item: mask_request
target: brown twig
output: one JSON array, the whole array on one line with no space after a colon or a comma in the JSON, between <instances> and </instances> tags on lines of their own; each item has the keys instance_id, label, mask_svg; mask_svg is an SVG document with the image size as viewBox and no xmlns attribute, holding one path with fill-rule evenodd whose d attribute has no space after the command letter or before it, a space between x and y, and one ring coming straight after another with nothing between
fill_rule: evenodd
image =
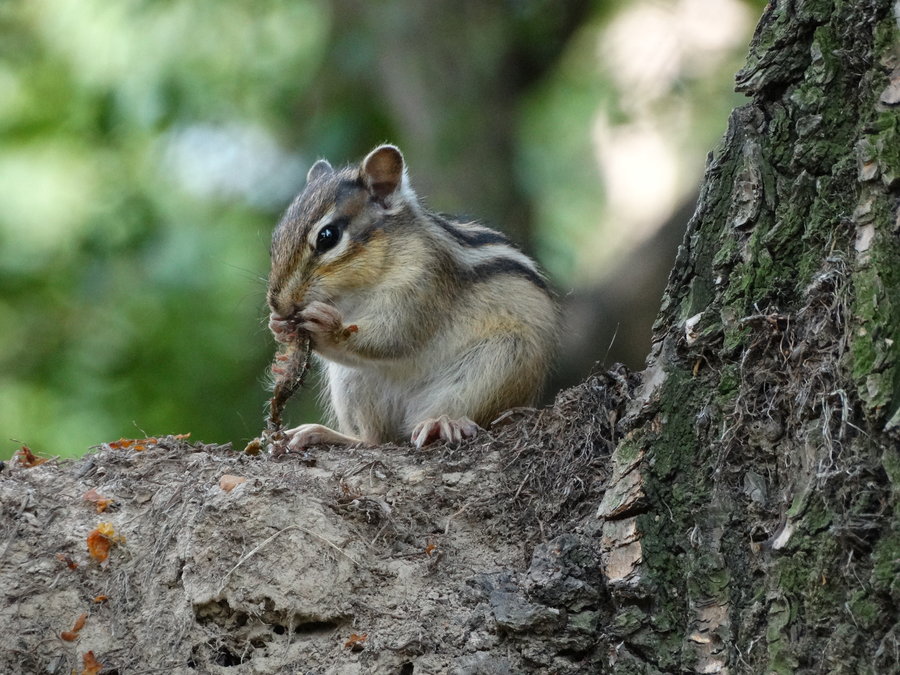
<instances>
[{"instance_id":1,"label":"brown twig","mask_svg":"<svg viewBox=\"0 0 900 675\"><path fill-rule=\"evenodd\" d=\"M269 403L269 412L266 429L269 436L281 432L283 428L282 413L288 401L303 384L308 371L311 351L311 340L307 334L302 334L297 341L290 342L276 356L272 368L275 378L272 396Z\"/></svg>"},{"instance_id":2,"label":"brown twig","mask_svg":"<svg viewBox=\"0 0 900 675\"><path fill-rule=\"evenodd\" d=\"M308 334L302 332L297 339L286 344L276 354L271 370L274 377L272 396L269 401L265 428L259 437L248 444L244 452L256 455L263 447L276 455L284 454L286 441L282 416L286 404L296 391L302 387L310 367L311 341Z\"/></svg>"}]
</instances>

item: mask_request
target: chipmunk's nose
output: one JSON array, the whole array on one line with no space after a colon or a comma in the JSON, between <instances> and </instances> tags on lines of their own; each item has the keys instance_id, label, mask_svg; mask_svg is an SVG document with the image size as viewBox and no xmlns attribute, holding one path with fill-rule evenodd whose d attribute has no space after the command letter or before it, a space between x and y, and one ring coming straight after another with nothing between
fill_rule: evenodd
<instances>
[{"instance_id":1,"label":"chipmunk's nose","mask_svg":"<svg viewBox=\"0 0 900 675\"><path fill-rule=\"evenodd\" d=\"M305 305L299 305L286 295L279 296L274 294L269 294L267 300L272 316L276 320L288 321L294 318L301 312Z\"/></svg>"},{"instance_id":2,"label":"chipmunk's nose","mask_svg":"<svg viewBox=\"0 0 900 675\"><path fill-rule=\"evenodd\" d=\"M277 278L273 280L270 276L270 284L267 291L267 303L272 313L278 315L284 319L293 319L308 305L311 300L316 299L309 291L309 282L301 280L293 276L283 280Z\"/></svg>"}]
</instances>

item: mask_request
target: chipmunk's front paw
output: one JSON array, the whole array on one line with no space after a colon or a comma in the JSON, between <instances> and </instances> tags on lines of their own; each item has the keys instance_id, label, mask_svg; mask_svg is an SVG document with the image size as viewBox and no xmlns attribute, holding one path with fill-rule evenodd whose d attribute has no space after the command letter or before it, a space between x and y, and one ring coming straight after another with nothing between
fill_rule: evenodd
<instances>
[{"instance_id":1,"label":"chipmunk's front paw","mask_svg":"<svg viewBox=\"0 0 900 675\"><path fill-rule=\"evenodd\" d=\"M306 424L295 428L285 430L285 435L289 438L288 447L288 452L298 452L315 445L353 445L361 443L360 439L343 434L319 424Z\"/></svg>"},{"instance_id":2,"label":"chipmunk's front paw","mask_svg":"<svg viewBox=\"0 0 900 675\"><path fill-rule=\"evenodd\" d=\"M289 343L297 340L299 334L298 327L295 321L291 321L273 312L270 315L268 326L276 341L282 343Z\"/></svg>"},{"instance_id":3,"label":"chipmunk's front paw","mask_svg":"<svg viewBox=\"0 0 900 675\"><path fill-rule=\"evenodd\" d=\"M411 438L412 443L418 448L438 440L454 443L460 442L464 438L474 437L480 428L477 424L467 417L462 417L458 419L450 419L446 414L436 418L430 418L420 423L414 428Z\"/></svg>"},{"instance_id":4,"label":"chipmunk's front paw","mask_svg":"<svg viewBox=\"0 0 900 675\"><path fill-rule=\"evenodd\" d=\"M332 305L317 301L313 301L300 314L300 328L309 332L315 346L319 347L328 346L337 346L358 330L356 325L345 326L340 311Z\"/></svg>"}]
</instances>

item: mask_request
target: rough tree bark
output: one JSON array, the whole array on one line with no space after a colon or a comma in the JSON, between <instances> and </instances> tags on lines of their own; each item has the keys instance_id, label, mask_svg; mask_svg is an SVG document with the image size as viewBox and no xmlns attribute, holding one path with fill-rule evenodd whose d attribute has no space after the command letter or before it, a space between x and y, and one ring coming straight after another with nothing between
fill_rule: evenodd
<instances>
[{"instance_id":1,"label":"rough tree bark","mask_svg":"<svg viewBox=\"0 0 900 675\"><path fill-rule=\"evenodd\" d=\"M900 63L897 50L897 6L886 1L834 2L770 2L753 38L748 64L737 76L737 86L753 100L732 114L724 143L710 156L699 203L670 277L640 398L646 408L614 455L614 468L635 466L626 495L635 502L626 518L607 507L604 532L637 532L627 566L611 584L623 611L633 610L635 631L625 638L622 652L635 669L774 672L889 672L898 664L898 455L900 251L898 228Z\"/></svg>"},{"instance_id":2,"label":"rough tree bark","mask_svg":"<svg viewBox=\"0 0 900 675\"><path fill-rule=\"evenodd\" d=\"M752 100L732 114L726 138L710 158L699 202L668 284L645 372L596 374L541 412L524 412L462 447L417 453L404 446L314 453L278 462L170 437L107 445L79 462L34 465L18 459L0 473L0 589L0 669L4 672L71 672L89 650L108 672L516 673L521 672L894 672L900 651L900 515L898 511L900 400L900 263L897 11L888 0L773 2L763 16L737 84ZM102 563L87 554L86 539L101 520L111 522L89 537L113 546ZM219 481L230 473L245 482Z\"/></svg>"}]
</instances>

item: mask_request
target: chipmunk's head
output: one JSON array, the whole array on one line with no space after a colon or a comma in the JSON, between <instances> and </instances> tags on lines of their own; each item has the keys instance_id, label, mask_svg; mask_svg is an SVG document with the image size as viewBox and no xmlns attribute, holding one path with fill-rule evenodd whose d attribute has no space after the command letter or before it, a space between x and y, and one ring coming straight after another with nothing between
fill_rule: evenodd
<instances>
[{"instance_id":1,"label":"chipmunk's head","mask_svg":"<svg viewBox=\"0 0 900 675\"><path fill-rule=\"evenodd\" d=\"M373 150L359 165L335 169L324 159L317 161L309 170L305 188L289 207L273 233L267 300L272 311L287 319L314 300L329 302L372 286L382 274L391 250L385 230L414 218L417 200L408 183L403 156L394 145L382 145Z\"/></svg>"}]
</instances>

